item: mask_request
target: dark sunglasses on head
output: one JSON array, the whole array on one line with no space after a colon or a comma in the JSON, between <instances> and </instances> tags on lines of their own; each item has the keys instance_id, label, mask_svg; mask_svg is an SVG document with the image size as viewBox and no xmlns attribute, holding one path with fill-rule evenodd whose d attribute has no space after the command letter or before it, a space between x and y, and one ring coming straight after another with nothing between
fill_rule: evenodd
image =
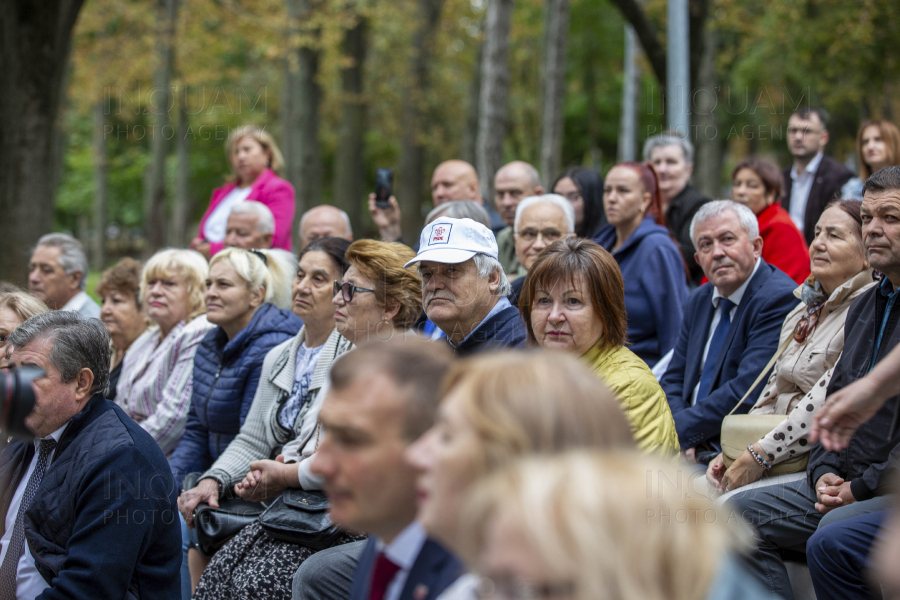
<instances>
[{"instance_id":1,"label":"dark sunglasses on head","mask_svg":"<svg viewBox=\"0 0 900 600\"><path fill-rule=\"evenodd\" d=\"M349 282L342 282L334 281L333 291L333 295L337 295L340 290L343 300L343 301L348 303L351 302L356 292L362 292L375 293L375 290L358 287Z\"/></svg>"}]
</instances>

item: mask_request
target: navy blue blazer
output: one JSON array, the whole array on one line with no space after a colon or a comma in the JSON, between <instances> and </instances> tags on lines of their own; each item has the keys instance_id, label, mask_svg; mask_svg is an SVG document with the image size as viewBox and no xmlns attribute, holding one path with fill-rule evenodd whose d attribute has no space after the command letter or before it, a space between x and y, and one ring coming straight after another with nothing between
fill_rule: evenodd
<instances>
[{"instance_id":1,"label":"navy blue blazer","mask_svg":"<svg viewBox=\"0 0 900 600\"><path fill-rule=\"evenodd\" d=\"M708 283L695 290L688 299L681 329L670 364L660 383L665 393L674 418L681 448L685 450L705 441L718 442L722 421L755 380L778 348L780 333L785 317L799 302L793 293L797 286L785 273L763 261L750 282L735 312L720 356L707 358L716 361L710 394L694 406L690 405L691 396L701 377L701 363L714 313L712 298L714 287ZM745 414L753 406L764 383L765 379L736 412Z\"/></svg>"},{"instance_id":2,"label":"navy blue blazer","mask_svg":"<svg viewBox=\"0 0 900 600\"><path fill-rule=\"evenodd\" d=\"M437 543L429 539L424 544L408 576L398 600L434 600L464 572L464 568L457 558ZM377 553L375 537L368 537L366 545L360 557L353 579L349 600L368 600L372 574Z\"/></svg>"}]
</instances>

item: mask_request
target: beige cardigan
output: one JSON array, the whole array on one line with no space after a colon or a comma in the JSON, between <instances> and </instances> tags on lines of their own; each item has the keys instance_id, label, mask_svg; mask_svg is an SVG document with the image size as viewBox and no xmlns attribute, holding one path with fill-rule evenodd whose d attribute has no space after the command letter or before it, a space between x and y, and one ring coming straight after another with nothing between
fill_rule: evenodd
<instances>
[{"instance_id":1,"label":"beige cardigan","mask_svg":"<svg viewBox=\"0 0 900 600\"><path fill-rule=\"evenodd\" d=\"M871 269L858 274L834 291L824 305L816 327L802 346L792 340L776 363L772 373L750 414L785 414L789 416L758 442L772 465L809 451L808 434L814 412L824 403L827 387L844 344L844 324L848 310L853 300L874 284ZM791 336L798 321L806 314L807 306L802 303L786 316L780 337L780 344ZM795 295L800 298L802 286L795 290Z\"/></svg>"}]
</instances>

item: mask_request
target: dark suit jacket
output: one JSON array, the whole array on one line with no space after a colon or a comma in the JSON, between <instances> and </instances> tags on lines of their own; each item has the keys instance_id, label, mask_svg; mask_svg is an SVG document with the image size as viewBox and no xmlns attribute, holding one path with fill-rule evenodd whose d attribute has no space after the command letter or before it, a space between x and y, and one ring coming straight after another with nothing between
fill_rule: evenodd
<instances>
[{"instance_id":1,"label":"dark suit jacket","mask_svg":"<svg viewBox=\"0 0 900 600\"><path fill-rule=\"evenodd\" d=\"M841 188L849 179L853 177L853 173L843 165L827 156L823 156L813 180L806 207L803 232L806 239L807 245L811 245L814 238L815 225L828 203L840 195ZM790 212L790 206L792 187L791 167L787 167L783 172L785 184L785 195L782 199L782 206Z\"/></svg>"},{"instance_id":2,"label":"dark suit jacket","mask_svg":"<svg viewBox=\"0 0 900 600\"><path fill-rule=\"evenodd\" d=\"M722 421L748 389L776 351L784 318L799 303L793 294L796 284L786 274L763 261L745 291L740 304L736 308L720 355L706 358L716 361L710 394L694 406L690 405L691 396L702 375L701 363L715 309L712 304L713 286L708 283L695 290L689 297L681 329L671 362L661 382L674 418L681 448L685 450L705 441L718 442ZM746 413L754 403L764 380L736 412Z\"/></svg>"},{"instance_id":3,"label":"dark suit jacket","mask_svg":"<svg viewBox=\"0 0 900 600\"><path fill-rule=\"evenodd\" d=\"M424 544L408 576L400 596L399 600L433 600L456 580L464 571L463 567L456 557L435 542L428 539ZM368 538L354 575L349 600L368 600L372 573L377 553L375 536Z\"/></svg>"}]
</instances>

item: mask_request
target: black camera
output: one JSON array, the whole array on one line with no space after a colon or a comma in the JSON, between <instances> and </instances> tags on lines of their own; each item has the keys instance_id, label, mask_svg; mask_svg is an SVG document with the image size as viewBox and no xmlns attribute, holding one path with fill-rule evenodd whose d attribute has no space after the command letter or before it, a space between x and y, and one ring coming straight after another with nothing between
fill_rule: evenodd
<instances>
[{"instance_id":1,"label":"black camera","mask_svg":"<svg viewBox=\"0 0 900 600\"><path fill-rule=\"evenodd\" d=\"M32 412L35 402L35 393L31 383L36 379L45 375L44 370L34 367L23 367L6 370L0 370L0 433L1 441L5 443L7 437L12 436L29 440L33 438L33 434L25 424L26 417Z\"/></svg>"}]
</instances>

